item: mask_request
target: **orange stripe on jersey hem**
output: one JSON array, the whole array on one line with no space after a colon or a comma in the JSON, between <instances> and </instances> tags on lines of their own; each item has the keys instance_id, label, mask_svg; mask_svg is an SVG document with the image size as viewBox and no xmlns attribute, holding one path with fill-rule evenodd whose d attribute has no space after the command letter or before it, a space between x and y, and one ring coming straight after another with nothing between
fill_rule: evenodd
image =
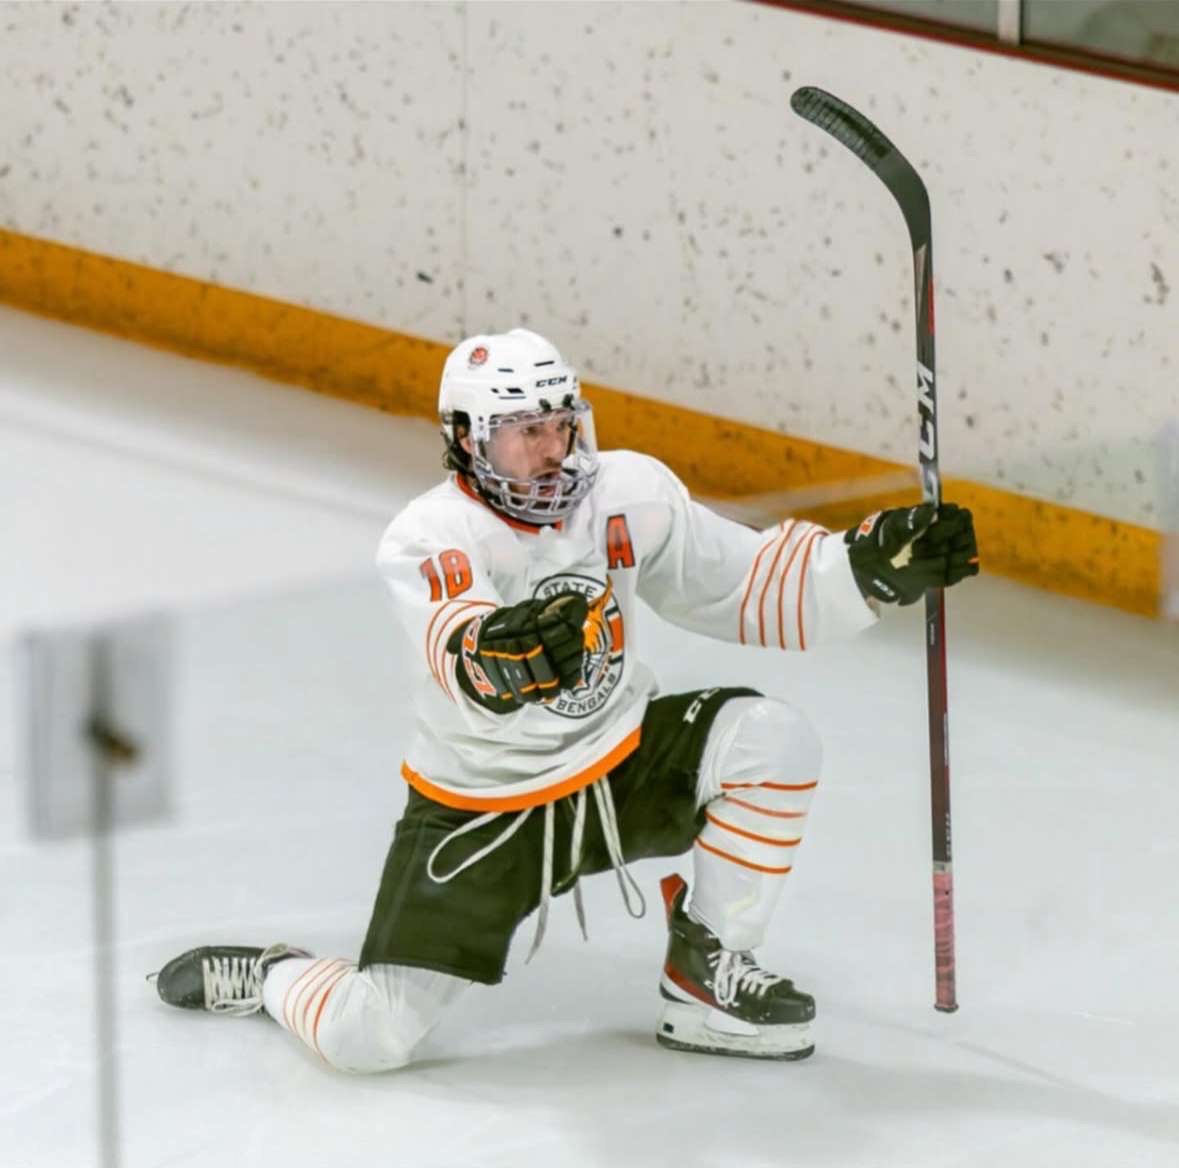
<instances>
[{"instance_id":1,"label":"orange stripe on jersey hem","mask_svg":"<svg viewBox=\"0 0 1179 1168\"><path fill-rule=\"evenodd\" d=\"M757 834L732 825L718 819L710 813L706 812L706 819L711 823L722 829L742 837L771 846L780 847L795 847L801 842L801 837L789 840L784 840Z\"/></svg>"},{"instance_id":2,"label":"orange stripe on jersey hem","mask_svg":"<svg viewBox=\"0 0 1179 1168\"><path fill-rule=\"evenodd\" d=\"M454 792L437 786L403 762L400 773L415 790L436 802L455 809L479 811L515 811L543 805L575 792L595 781L611 770L637 749L641 735L641 728L636 728L607 754L579 772L538 790L516 795L488 796Z\"/></svg>"},{"instance_id":3,"label":"orange stripe on jersey hem","mask_svg":"<svg viewBox=\"0 0 1179 1168\"><path fill-rule=\"evenodd\" d=\"M781 811L766 809L731 796L725 796L726 804L730 804L756 812L769 817L787 819L801 819L806 817L807 812Z\"/></svg>"},{"instance_id":4,"label":"orange stripe on jersey hem","mask_svg":"<svg viewBox=\"0 0 1179 1168\"><path fill-rule=\"evenodd\" d=\"M818 779L804 784L784 784L767 781L758 783L727 783L723 781L720 785L722 790L745 790L755 789L760 787L773 790L798 791L811 790L817 787Z\"/></svg>"},{"instance_id":5,"label":"orange stripe on jersey hem","mask_svg":"<svg viewBox=\"0 0 1179 1168\"><path fill-rule=\"evenodd\" d=\"M808 542L801 569L798 590L797 619L800 650L805 651L806 647L804 624L804 592L807 573L814 545L823 534L821 530L812 535Z\"/></svg>"},{"instance_id":6,"label":"orange stripe on jersey hem","mask_svg":"<svg viewBox=\"0 0 1179 1168\"><path fill-rule=\"evenodd\" d=\"M786 874L792 871L792 866L782 867L771 867L755 864L731 855L706 843L697 837L694 842L700 848L721 858L745 868L768 874Z\"/></svg>"}]
</instances>

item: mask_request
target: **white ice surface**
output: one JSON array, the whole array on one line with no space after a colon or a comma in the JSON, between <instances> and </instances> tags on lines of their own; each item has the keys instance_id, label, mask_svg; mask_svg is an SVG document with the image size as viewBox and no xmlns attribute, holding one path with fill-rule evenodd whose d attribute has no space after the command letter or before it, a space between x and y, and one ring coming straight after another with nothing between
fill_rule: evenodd
<instances>
[{"instance_id":1,"label":"white ice surface","mask_svg":"<svg viewBox=\"0 0 1179 1168\"><path fill-rule=\"evenodd\" d=\"M669 689L742 682L791 699L808 711L826 742L826 769L801 857L764 958L818 996L818 1053L796 1065L667 1053L651 1037L663 943L656 877L679 865L652 860L635 866L652 911L632 922L608 876L586 883L591 944L579 941L568 900L556 902L546 944L528 967L519 946L503 986L474 988L427 1042L420 1065L375 1079L337 1075L266 1019L221 1019L163 1008L142 975L193 943L290 940L325 954L356 954L403 791L396 769L408 721L404 653L369 561L385 515L437 473L431 429L12 313L0 313L0 488L5 546L0 713L0 1168L79 1168L97 1163L89 844L31 842L14 773L12 635L24 628L160 604L176 614L178 773L174 816L117 837L117 1045L122 1166L587 1166L913 1168L1131 1168L1179 1163L1179 630L985 578L953 591L948 605L960 1012L933 1012L927 752L920 612L896 611L858 641L794 658L700 641L650 620L641 646Z\"/></svg>"}]
</instances>

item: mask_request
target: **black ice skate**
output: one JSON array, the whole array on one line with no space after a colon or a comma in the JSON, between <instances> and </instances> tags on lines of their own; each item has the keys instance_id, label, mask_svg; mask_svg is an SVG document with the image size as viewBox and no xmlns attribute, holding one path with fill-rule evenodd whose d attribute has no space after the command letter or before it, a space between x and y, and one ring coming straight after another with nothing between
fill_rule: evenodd
<instances>
[{"instance_id":1,"label":"black ice skate","mask_svg":"<svg viewBox=\"0 0 1179 1168\"><path fill-rule=\"evenodd\" d=\"M789 979L762 970L749 952L727 950L706 927L690 919L682 908L688 886L679 875L667 876L661 882L669 926L669 944L660 989L665 1002L656 1034L659 1043L671 1049L769 1059L802 1059L814 1052L810 1031L815 1012L814 998L797 990Z\"/></svg>"},{"instance_id":2,"label":"black ice skate","mask_svg":"<svg viewBox=\"0 0 1179 1168\"><path fill-rule=\"evenodd\" d=\"M282 944L277 944L265 949L239 946L211 946L192 949L169 961L157 974L149 975L149 980L155 979L157 991L164 1002L174 1006L237 1016L245 1016L263 1011L262 984L266 971L274 962L290 957L311 957L308 952Z\"/></svg>"}]
</instances>

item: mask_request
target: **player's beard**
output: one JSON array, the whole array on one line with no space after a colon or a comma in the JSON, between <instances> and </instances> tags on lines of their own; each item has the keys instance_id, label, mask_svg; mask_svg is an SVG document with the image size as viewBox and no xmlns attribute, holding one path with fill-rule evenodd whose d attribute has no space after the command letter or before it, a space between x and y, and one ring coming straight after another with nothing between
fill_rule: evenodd
<instances>
[{"instance_id":1,"label":"player's beard","mask_svg":"<svg viewBox=\"0 0 1179 1168\"><path fill-rule=\"evenodd\" d=\"M552 498L559 489L561 469L559 465L547 468L534 475L532 481L541 483L538 493L541 498ZM528 484L521 484L524 490L528 490Z\"/></svg>"}]
</instances>

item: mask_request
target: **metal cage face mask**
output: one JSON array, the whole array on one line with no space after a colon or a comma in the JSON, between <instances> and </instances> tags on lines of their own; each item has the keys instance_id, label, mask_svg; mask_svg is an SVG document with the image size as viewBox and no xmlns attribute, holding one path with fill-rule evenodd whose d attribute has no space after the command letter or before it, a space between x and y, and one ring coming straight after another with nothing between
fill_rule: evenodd
<instances>
[{"instance_id":1,"label":"metal cage face mask","mask_svg":"<svg viewBox=\"0 0 1179 1168\"><path fill-rule=\"evenodd\" d=\"M598 473L597 445L590 402L580 399L569 406L546 410L532 410L480 419L475 426L472 466L476 479L489 500L509 516L533 524L551 524L567 517L592 488Z\"/></svg>"}]
</instances>

